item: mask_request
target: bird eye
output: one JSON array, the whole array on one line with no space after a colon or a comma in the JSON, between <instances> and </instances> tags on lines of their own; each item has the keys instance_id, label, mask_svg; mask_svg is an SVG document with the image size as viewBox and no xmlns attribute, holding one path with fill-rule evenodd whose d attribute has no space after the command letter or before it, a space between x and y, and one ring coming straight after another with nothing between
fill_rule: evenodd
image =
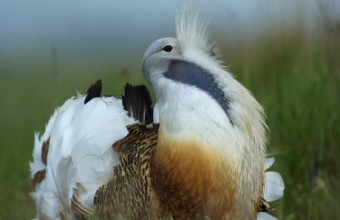
<instances>
[{"instance_id":1,"label":"bird eye","mask_svg":"<svg viewBox=\"0 0 340 220\"><path fill-rule=\"evenodd\" d=\"M167 45L165 46L164 46L162 50L166 52L171 52L173 48L171 45Z\"/></svg>"}]
</instances>

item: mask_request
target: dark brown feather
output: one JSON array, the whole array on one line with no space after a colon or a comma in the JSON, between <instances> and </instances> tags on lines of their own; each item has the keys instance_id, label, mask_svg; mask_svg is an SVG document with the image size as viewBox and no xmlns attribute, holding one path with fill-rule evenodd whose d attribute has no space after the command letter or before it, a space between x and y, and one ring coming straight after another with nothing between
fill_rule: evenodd
<instances>
[{"instance_id":1,"label":"dark brown feather","mask_svg":"<svg viewBox=\"0 0 340 220\"><path fill-rule=\"evenodd\" d=\"M47 164L47 159L49 147L50 138L47 139L47 140L43 142L42 147L42 153L41 155L42 161L46 166Z\"/></svg>"},{"instance_id":2,"label":"dark brown feather","mask_svg":"<svg viewBox=\"0 0 340 220\"><path fill-rule=\"evenodd\" d=\"M32 182L32 188L34 192L36 187L36 186L45 179L46 174L46 170L44 169L45 170L40 170L34 174L34 176Z\"/></svg>"},{"instance_id":3,"label":"dark brown feather","mask_svg":"<svg viewBox=\"0 0 340 220\"><path fill-rule=\"evenodd\" d=\"M258 208L258 212L270 212L274 210L271 208L269 203L263 198L262 198Z\"/></svg>"},{"instance_id":4,"label":"dark brown feather","mask_svg":"<svg viewBox=\"0 0 340 220\"><path fill-rule=\"evenodd\" d=\"M35 173L32 182L32 188L34 192L36 187L36 186L44 180L46 175L46 169L42 169L44 170L40 170ZM47 139L47 140L43 142L42 147L41 157L42 161L46 166L47 164L47 158L49 147L50 138Z\"/></svg>"}]
</instances>

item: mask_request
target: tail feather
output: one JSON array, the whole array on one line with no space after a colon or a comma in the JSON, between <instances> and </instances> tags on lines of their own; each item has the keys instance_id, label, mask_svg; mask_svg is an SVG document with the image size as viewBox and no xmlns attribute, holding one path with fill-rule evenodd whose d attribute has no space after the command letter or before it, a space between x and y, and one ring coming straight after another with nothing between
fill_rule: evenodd
<instances>
[{"instance_id":1,"label":"tail feather","mask_svg":"<svg viewBox=\"0 0 340 220\"><path fill-rule=\"evenodd\" d=\"M264 212L261 212L257 214L257 220L276 220L278 219L273 216L269 214Z\"/></svg>"},{"instance_id":2,"label":"tail feather","mask_svg":"<svg viewBox=\"0 0 340 220\"><path fill-rule=\"evenodd\" d=\"M279 199L283 197L283 195L285 187L282 177L278 172L271 171L267 171L265 174L265 180L266 178L263 195L265 200L269 202L271 202ZM266 169L267 169L274 164L275 158L271 157L273 158L267 158L266 161Z\"/></svg>"},{"instance_id":3,"label":"tail feather","mask_svg":"<svg viewBox=\"0 0 340 220\"><path fill-rule=\"evenodd\" d=\"M103 81L99 80L97 81L95 82L97 83L92 84L88 90L87 93L86 97L84 101L84 105L85 104L91 100L96 97L100 97L101 92L102 88L102 82Z\"/></svg>"},{"instance_id":4,"label":"tail feather","mask_svg":"<svg viewBox=\"0 0 340 220\"><path fill-rule=\"evenodd\" d=\"M133 86L127 83L125 87L125 94L122 98L123 104L125 110L128 111L129 116L134 118L140 122L148 124L153 122L153 113L152 102L151 97L148 90L146 86L143 85Z\"/></svg>"},{"instance_id":5,"label":"tail feather","mask_svg":"<svg viewBox=\"0 0 340 220\"><path fill-rule=\"evenodd\" d=\"M280 199L283 195L285 185L283 181L282 177L278 172L270 171L266 171L265 174L265 182L263 194L263 200L270 202ZM257 216L257 220L275 220L276 218L265 212L261 211L259 211ZM269 169L273 164L275 160L273 157L271 157L266 159L266 169ZM271 211L271 208L269 208L269 211Z\"/></svg>"},{"instance_id":6,"label":"tail feather","mask_svg":"<svg viewBox=\"0 0 340 220\"><path fill-rule=\"evenodd\" d=\"M62 217L68 219L75 219L74 213L78 210L83 214L90 213L93 206L93 198L96 190L112 178L112 168L118 164L118 153L113 151L111 147L117 141L126 136L128 132L126 125L136 122L128 116L122 105L122 101L112 97L99 97L101 89L101 81L97 81L94 85L91 86L86 96L73 97L68 100L59 108L55 112L46 126L45 132L40 138L38 133L35 136L35 144L33 154L33 162L31 162L31 174L34 184L35 191L31 195L36 201L38 218L44 218L53 219ZM45 172L45 177L35 176L38 172L42 173ZM78 204L74 201L80 201Z\"/></svg>"}]
</instances>

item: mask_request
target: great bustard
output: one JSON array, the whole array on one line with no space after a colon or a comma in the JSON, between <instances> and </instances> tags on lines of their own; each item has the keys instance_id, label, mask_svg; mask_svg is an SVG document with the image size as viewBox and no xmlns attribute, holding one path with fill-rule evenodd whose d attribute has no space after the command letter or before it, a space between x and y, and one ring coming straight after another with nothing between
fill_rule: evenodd
<instances>
[{"instance_id":1,"label":"great bustard","mask_svg":"<svg viewBox=\"0 0 340 220\"><path fill-rule=\"evenodd\" d=\"M176 219L201 218L222 219L252 219L270 216L256 213L271 210L263 197L266 178L266 126L263 119L263 110L251 94L222 67L218 58L218 52L208 39L206 27L199 20L197 16L184 10L177 18L176 24L177 38L163 38L156 41L146 50L143 60L143 72L146 79L151 83L157 97L157 107L154 113L157 123L150 123L152 111L150 98L145 87L135 87L127 86L125 96L122 101L113 97L100 97L101 83L97 82L89 90L87 95L69 99L63 106L57 109L47 125L45 133L40 137L36 135L31 171L34 191L31 195L36 199L38 217L69 219L78 218L85 218L95 215L106 218L151 219L160 219L171 217ZM284 186L280 175L274 174L267 182L266 188L276 186L264 194L271 194L270 201L281 196Z\"/></svg>"}]
</instances>

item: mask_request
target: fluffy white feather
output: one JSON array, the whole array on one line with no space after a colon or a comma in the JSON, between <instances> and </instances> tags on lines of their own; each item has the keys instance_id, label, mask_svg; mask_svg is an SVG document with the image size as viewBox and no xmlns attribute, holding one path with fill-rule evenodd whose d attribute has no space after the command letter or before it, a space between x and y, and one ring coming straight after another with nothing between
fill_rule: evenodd
<instances>
[{"instance_id":1,"label":"fluffy white feather","mask_svg":"<svg viewBox=\"0 0 340 220\"><path fill-rule=\"evenodd\" d=\"M196 13L186 8L178 12L176 18L176 34L177 38L181 45L182 52L184 56L189 53L197 53L201 56L205 54L209 56L214 59L219 57L220 53L217 47L215 47L215 42L210 41L208 35L207 25L206 25L201 21ZM217 62L217 59L213 61Z\"/></svg>"},{"instance_id":2,"label":"fluffy white feather","mask_svg":"<svg viewBox=\"0 0 340 220\"><path fill-rule=\"evenodd\" d=\"M267 171L265 174L265 183L264 188L263 197L266 201L271 202L279 199L283 197L283 194L285 186L282 178L280 174L276 172L271 171ZM276 220L277 218L267 213L261 212L257 214L257 220ZM266 159L266 169L269 169L273 164L275 160L276 159L272 157Z\"/></svg>"},{"instance_id":3,"label":"fluffy white feather","mask_svg":"<svg viewBox=\"0 0 340 220\"><path fill-rule=\"evenodd\" d=\"M257 220L276 220L278 219L273 216L267 213L261 212L257 214Z\"/></svg>"},{"instance_id":4,"label":"fluffy white feather","mask_svg":"<svg viewBox=\"0 0 340 220\"><path fill-rule=\"evenodd\" d=\"M118 155L111 150L112 144L124 137L127 133L126 125L134 122L134 120L128 117L126 112L123 108L121 101L112 97L106 98L95 98L84 105L85 96L79 96L68 100L64 104L64 105L57 109L47 124L44 134L39 138L37 133L35 136L35 142L33 154L33 161L31 164L31 176L33 177L36 172L40 170L46 169L46 175L44 180L36 186L35 192L32 193L32 197L35 198L39 218L45 217L49 219L53 219L60 218L61 214L67 219L73 219L74 217L71 207L71 200L74 190L85 205L92 208L94 194L97 189L112 177L112 169L118 162ZM47 160L47 165L43 164L41 156L42 143L48 139L50 138Z\"/></svg>"},{"instance_id":5,"label":"fluffy white feather","mask_svg":"<svg viewBox=\"0 0 340 220\"><path fill-rule=\"evenodd\" d=\"M267 171L265 174L265 183L263 196L266 201L271 202L279 199L283 197L283 195L285 187L282 177L278 172L271 171ZM274 158L268 158L266 161L266 169L269 169L273 164L275 160Z\"/></svg>"}]
</instances>

